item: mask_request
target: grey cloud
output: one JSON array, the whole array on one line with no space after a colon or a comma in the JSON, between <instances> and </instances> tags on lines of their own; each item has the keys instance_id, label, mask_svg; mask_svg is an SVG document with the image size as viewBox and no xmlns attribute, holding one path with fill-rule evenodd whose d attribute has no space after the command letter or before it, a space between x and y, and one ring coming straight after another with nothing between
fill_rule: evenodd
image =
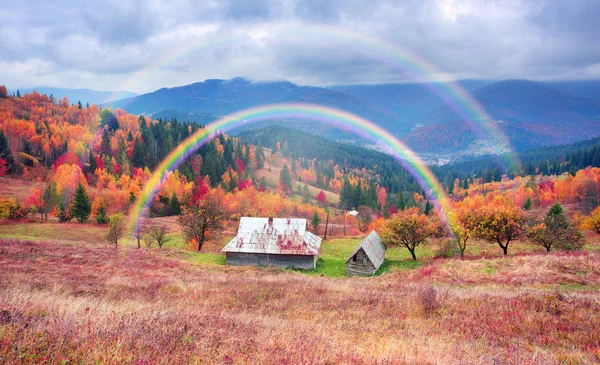
<instances>
[{"instance_id":1,"label":"grey cloud","mask_svg":"<svg viewBox=\"0 0 600 365\"><path fill-rule=\"evenodd\" d=\"M208 0L199 2L192 0L119 0L84 2L57 0L52 2L4 0L0 11L0 78L16 84L10 87L32 86L42 82L53 86L115 89L121 86L120 80L134 78L140 70L151 69L152 75L145 74L133 88L138 92L211 78L242 76L257 80L285 79L306 84L373 83L417 80L424 75L382 61L376 53L360 44L340 44L328 35L306 37L305 42L293 42L277 33L289 24L304 24L309 27L329 24L383 39L413 52L437 66L450 77L491 79L508 78L550 79L579 78L600 78L600 43L596 42L599 33L600 2L593 0L564 1L546 0L414 0L404 1L382 0ZM174 62L169 61L169 55L182 53ZM234 41L227 41L230 33L238 34ZM186 48L200 51L186 53ZM161 67L152 66L157 61Z\"/></svg>"}]
</instances>

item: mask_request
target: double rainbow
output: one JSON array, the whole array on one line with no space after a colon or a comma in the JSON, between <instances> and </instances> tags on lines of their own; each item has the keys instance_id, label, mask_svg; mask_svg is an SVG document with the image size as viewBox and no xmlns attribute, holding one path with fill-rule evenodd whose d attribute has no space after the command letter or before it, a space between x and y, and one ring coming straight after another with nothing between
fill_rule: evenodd
<instances>
[{"instance_id":1,"label":"double rainbow","mask_svg":"<svg viewBox=\"0 0 600 365\"><path fill-rule=\"evenodd\" d=\"M286 24L275 25L270 31L254 37L244 32L213 32L200 43L187 43L179 48L156 58L140 71L133 73L120 88L124 90L137 89L142 86L138 83L158 76L161 70L178 64L178 62L187 61L200 52L212 49L225 50L234 45L243 45L248 42L262 43L264 38L275 37L276 40L286 42L306 42L310 45L314 41L327 41L341 47L379 61L392 69L405 72L407 77L416 82L422 82L458 115L470 124L481 138L490 138L498 152L506 152L507 163L520 170L521 164L507 137L479 102L457 82L449 79L448 75L430 62L407 49L381 39L341 27L311 24Z\"/></svg>"},{"instance_id":2,"label":"double rainbow","mask_svg":"<svg viewBox=\"0 0 600 365\"><path fill-rule=\"evenodd\" d=\"M385 146L386 152L392 155L417 181L437 208L443 221L448 224L448 215L451 207L451 203L442 185L422 161L400 141L387 131L372 122L358 116L336 109L312 104L296 103L284 103L257 107L244 110L224 117L211 123L204 128L197 131L176 147L158 166L131 208L129 229L131 233L146 213L160 189L164 178L167 173L174 170L194 152L221 133L226 132L240 125L275 119L285 122L292 120L309 120L335 127L354 133L377 144Z\"/></svg>"}]
</instances>

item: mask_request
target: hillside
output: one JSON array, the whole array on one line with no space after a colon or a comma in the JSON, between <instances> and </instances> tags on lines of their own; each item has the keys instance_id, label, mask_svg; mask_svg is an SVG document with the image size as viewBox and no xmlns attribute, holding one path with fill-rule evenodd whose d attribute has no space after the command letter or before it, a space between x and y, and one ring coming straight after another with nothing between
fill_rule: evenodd
<instances>
[{"instance_id":1,"label":"hillside","mask_svg":"<svg viewBox=\"0 0 600 365\"><path fill-rule=\"evenodd\" d=\"M498 127L508 138L513 148L519 151L537 147L571 143L600 135L600 102L592 99L577 97L567 93L553 89L543 84L524 80L507 80L482 87L472 92L475 98L486 110L495 121ZM441 106L426 115L425 120L432 125L415 129L403 137L409 146L420 152L454 153L468 149L478 141L477 131L472 124L465 122L462 117L446 106Z\"/></svg>"},{"instance_id":2,"label":"hillside","mask_svg":"<svg viewBox=\"0 0 600 365\"><path fill-rule=\"evenodd\" d=\"M36 88L21 89L19 90L20 94L31 93L35 91L41 94L51 95L56 99L61 99L66 96L71 103L76 103L80 100L83 105L88 104L101 104L116 100L137 96L137 94L132 92L119 90L120 91L101 91L86 89L74 89L50 87L34 87Z\"/></svg>"}]
</instances>

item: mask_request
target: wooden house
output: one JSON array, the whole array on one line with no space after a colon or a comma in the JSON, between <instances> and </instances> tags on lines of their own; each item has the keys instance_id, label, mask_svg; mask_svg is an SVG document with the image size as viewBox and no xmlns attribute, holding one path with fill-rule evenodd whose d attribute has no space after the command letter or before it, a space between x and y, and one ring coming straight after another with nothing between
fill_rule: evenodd
<instances>
[{"instance_id":1,"label":"wooden house","mask_svg":"<svg viewBox=\"0 0 600 365\"><path fill-rule=\"evenodd\" d=\"M364 275L372 275L377 271L384 261L384 257L386 248L377 232L373 230L363 239L350 256L346 262L347 268L347 276Z\"/></svg>"},{"instance_id":2,"label":"wooden house","mask_svg":"<svg viewBox=\"0 0 600 365\"><path fill-rule=\"evenodd\" d=\"M237 236L228 243L222 250L226 255L226 264L237 266L247 265L288 267L311 270L315 269L321 243L321 238L306 230L306 219L286 218L260 218L242 217L240 221Z\"/></svg>"}]
</instances>

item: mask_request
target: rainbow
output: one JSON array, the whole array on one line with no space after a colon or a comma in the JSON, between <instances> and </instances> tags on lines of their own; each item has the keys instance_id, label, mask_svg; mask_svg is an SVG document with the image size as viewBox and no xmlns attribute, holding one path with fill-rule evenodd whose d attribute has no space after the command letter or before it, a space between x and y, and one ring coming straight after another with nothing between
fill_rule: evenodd
<instances>
[{"instance_id":1,"label":"rainbow","mask_svg":"<svg viewBox=\"0 0 600 365\"><path fill-rule=\"evenodd\" d=\"M275 36L279 40L291 42L311 42L315 40L341 43L343 47L380 61L392 69L405 72L410 79L416 82L423 82L428 87L456 113L469 122L480 137L487 137L492 141L498 152L508 152L508 163L520 170L521 164L507 137L481 105L470 93L436 66L414 53L397 45L378 38L340 27L309 24L282 24L270 29L271 33L264 33L261 37L266 38ZM177 63L197 53L213 48L225 47L250 41L261 42L260 36L257 40L245 32L231 32L222 34L214 34L208 37L209 41L194 45L186 45L174 51L157 58L143 69L133 74L120 88L125 91L135 87L135 82L155 77L160 69Z\"/></svg>"},{"instance_id":2,"label":"rainbow","mask_svg":"<svg viewBox=\"0 0 600 365\"><path fill-rule=\"evenodd\" d=\"M199 148L220 134L241 125L260 121L278 119L283 121L292 119L304 119L326 124L357 134L369 140L386 147L386 152L395 157L409 172L417 181L434 204L444 222L449 225L448 219L451 206L451 202L441 184L421 160L401 142L388 132L372 122L358 116L336 109L311 104L295 103L284 103L257 107L244 110L224 117L211 123L204 128L197 131L180 144L160 163L136 200L129 213L129 232L133 232L146 213L160 189L163 181L167 173L175 169Z\"/></svg>"}]
</instances>

